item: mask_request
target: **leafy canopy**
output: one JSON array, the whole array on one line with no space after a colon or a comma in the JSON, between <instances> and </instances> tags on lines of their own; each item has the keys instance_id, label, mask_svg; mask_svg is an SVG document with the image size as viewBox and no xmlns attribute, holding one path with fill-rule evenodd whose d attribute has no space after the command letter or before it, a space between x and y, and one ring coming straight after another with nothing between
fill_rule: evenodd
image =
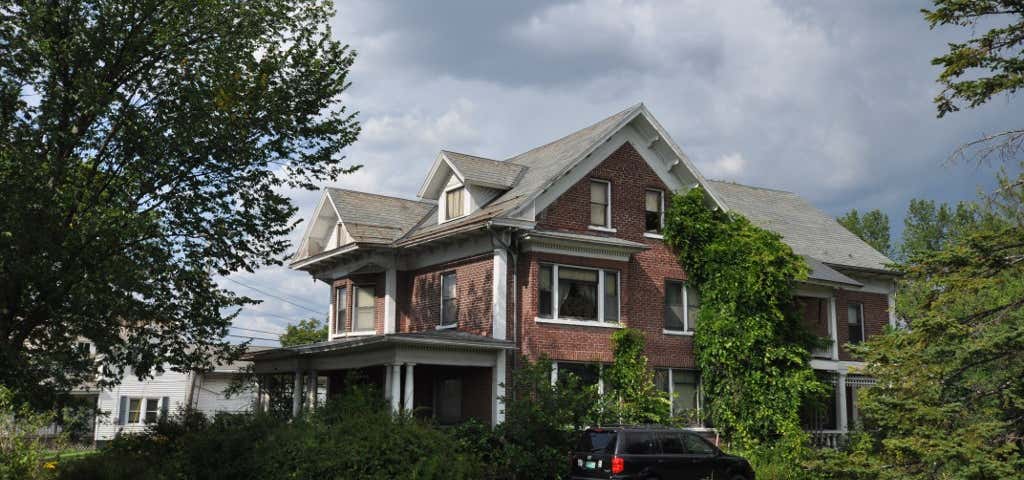
<instances>
[{"instance_id":1,"label":"leafy canopy","mask_svg":"<svg viewBox=\"0 0 1024 480\"><path fill-rule=\"evenodd\" d=\"M282 347L288 347L324 341L328 338L328 327L326 322L315 318L310 318L301 320L296 324L289 324L286 328L286 332L278 337Z\"/></svg>"},{"instance_id":2,"label":"leafy canopy","mask_svg":"<svg viewBox=\"0 0 1024 480\"><path fill-rule=\"evenodd\" d=\"M92 0L61 2L0 0L0 192L0 372L0 383L38 399L93 378L93 362L74 347L79 336L92 340L102 362L101 384L116 383L128 369L144 376L168 363L179 369L202 368L239 350L221 339L239 307L255 302L218 287L211 277L281 263L296 208L286 195L286 188L311 188L348 171L339 152L355 140L359 126L340 102L355 53L330 37L331 5L323 0L190 1L186 0Z\"/></svg>"},{"instance_id":3,"label":"leafy canopy","mask_svg":"<svg viewBox=\"0 0 1024 480\"><path fill-rule=\"evenodd\" d=\"M856 209L852 209L845 215L837 219L839 223L870 245L879 252L887 256L892 253L889 216L877 209L871 210L861 215Z\"/></svg>"},{"instance_id":4,"label":"leafy canopy","mask_svg":"<svg viewBox=\"0 0 1024 480\"><path fill-rule=\"evenodd\" d=\"M677 251L691 283L700 291L701 307L695 333L695 352L713 423L729 438L741 445L753 445L782 439L795 446L804 438L800 425L799 411L804 399L825 392L809 365L809 351L817 343L803 324L795 303L793 291L796 282L808 277L806 262L783 243L778 235L755 226L739 214L713 210L705 205L703 189L695 188L684 194L676 194L666 216L665 240Z\"/></svg>"}]
</instances>

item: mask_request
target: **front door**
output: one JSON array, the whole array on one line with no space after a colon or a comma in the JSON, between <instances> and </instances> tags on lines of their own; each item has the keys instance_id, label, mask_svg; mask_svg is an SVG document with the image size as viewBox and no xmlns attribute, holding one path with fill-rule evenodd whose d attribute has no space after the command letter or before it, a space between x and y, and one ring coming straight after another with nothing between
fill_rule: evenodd
<instances>
[{"instance_id":1,"label":"front door","mask_svg":"<svg viewBox=\"0 0 1024 480\"><path fill-rule=\"evenodd\" d=\"M435 410L438 422L442 424L452 424L461 421L463 417L462 412L462 381L458 378L445 378L438 381L435 406Z\"/></svg>"}]
</instances>

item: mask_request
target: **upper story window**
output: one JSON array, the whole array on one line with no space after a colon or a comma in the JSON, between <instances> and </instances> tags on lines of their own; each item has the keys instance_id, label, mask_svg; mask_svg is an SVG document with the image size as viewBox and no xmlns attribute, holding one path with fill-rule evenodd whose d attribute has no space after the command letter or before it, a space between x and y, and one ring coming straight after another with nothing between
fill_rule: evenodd
<instances>
[{"instance_id":1,"label":"upper story window","mask_svg":"<svg viewBox=\"0 0 1024 480\"><path fill-rule=\"evenodd\" d=\"M554 319L611 322L618 322L620 318L619 312L620 304L619 271L566 266L554 264L545 264L540 266L538 285L538 316L542 318Z\"/></svg>"},{"instance_id":2,"label":"upper story window","mask_svg":"<svg viewBox=\"0 0 1024 480\"><path fill-rule=\"evenodd\" d=\"M450 272L441 275L441 305L440 326L453 326L457 324L458 318L457 287L457 277L455 272Z\"/></svg>"},{"instance_id":3,"label":"upper story window","mask_svg":"<svg viewBox=\"0 0 1024 480\"><path fill-rule=\"evenodd\" d=\"M674 280L665 280L665 314L664 327L666 331L689 332L695 331L699 309L700 300L696 290L683 282Z\"/></svg>"},{"instance_id":4,"label":"upper story window","mask_svg":"<svg viewBox=\"0 0 1024 480\"><path fill-rule=\"evenodd\" d=\"M375 303L376 297L374 285L363 285L353 287L354 314L352 331L371 331L375 329Z\"/></svg>"},{"instance_id":5,"label":"upper story window","mask_svg":"<svg viewBox=\"0 0 1024 480\"><path fill-rule=\"evenodd\" d=\"M863 316L863 305L859 303L849 303L847 308L848 312L848 326L849 332L848 341L852 344L857 344L863 342L865 338Z\"/></svg>"},{"instance_id":6,"label":"upper story window","mask_svg":"<svg viewBox=\"0 0 1024 480\"><path fill-rule=\"evenodd\" d=\"M445 220L451 220L465 215L465 187L458 187L445 192Z\"/></svg>"},{"instance_id":7,"label":"upper story window","mask_svg":"<svg viewBox=\"0 0 1024 480\"><path fill-rule=\"evenodd\" d=\"M660 234L664 226L664 192L660 190L645 190L645 233Z\"/></svg>"},{"instance_id":8,"label":"upper story window","mask_svg":"<svg viewBox=\"0 0 1024 480\"><path fill-rule=\"evenodd\" d=\"M611 226L610 204L611 194L611 186L609 181L592 179L590 185L590 226L610 228Z\"/></svg>"},{"instance_id":9,"label":"upper story window","mask_svg":"<svg viewBox=\"0 0 1024 480\"><path fill-rule=\"evenodd\" d=\"M346 328L346 324L348 315L347 290L345 287L336 287L336 305L335 324L333 330L336 333L344 332Z\"/></svg>"}]
</instances>

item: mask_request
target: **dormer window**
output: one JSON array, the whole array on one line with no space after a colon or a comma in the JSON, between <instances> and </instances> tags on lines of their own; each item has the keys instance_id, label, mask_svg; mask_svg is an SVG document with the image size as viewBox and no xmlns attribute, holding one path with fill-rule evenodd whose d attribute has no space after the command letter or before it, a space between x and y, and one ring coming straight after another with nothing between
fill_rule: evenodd
<instances>
[{"instance_id":1,"label":"dormer window","mask_svg":"<svg viewBox=\"0 0 1024 480\"><path fill-rule=\"evenodd\" d=\"M590 185L590 225L596 227L611 228L610 207L610 199L611 193L610 182L602 180L592 179Z\"/></svg>"},{"instance_id":2,"label":"dormer window","mask_svg":"<svg viewBox=\"0 0 1024 480\"><path fill-rule=\"evenodd\" d=\"M459 187L445 192L445 220L451 220L465 215L465 187Z\"/></svg>"}]
</instances>

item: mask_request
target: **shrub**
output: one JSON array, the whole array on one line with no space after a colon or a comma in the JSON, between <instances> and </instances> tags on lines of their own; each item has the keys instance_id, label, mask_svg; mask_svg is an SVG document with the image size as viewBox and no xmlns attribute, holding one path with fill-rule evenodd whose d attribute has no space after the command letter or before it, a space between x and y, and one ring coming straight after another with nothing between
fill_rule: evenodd
<instances>
[{"instance_id":1,"label":"shrub","mask_svg":"<svg viewBox=\"0 0 1024 480\"><path fill-rule=\"evenodd\" d=\"M13 398L13 393L4 386L0 386L0 480L31 480L51 477L49 472L54 463L44 463L46 447L37 437L37 432L51 423L53 419L52 415L35 413L25 405L16 405Z\"/></svg>"}]
</instances>

